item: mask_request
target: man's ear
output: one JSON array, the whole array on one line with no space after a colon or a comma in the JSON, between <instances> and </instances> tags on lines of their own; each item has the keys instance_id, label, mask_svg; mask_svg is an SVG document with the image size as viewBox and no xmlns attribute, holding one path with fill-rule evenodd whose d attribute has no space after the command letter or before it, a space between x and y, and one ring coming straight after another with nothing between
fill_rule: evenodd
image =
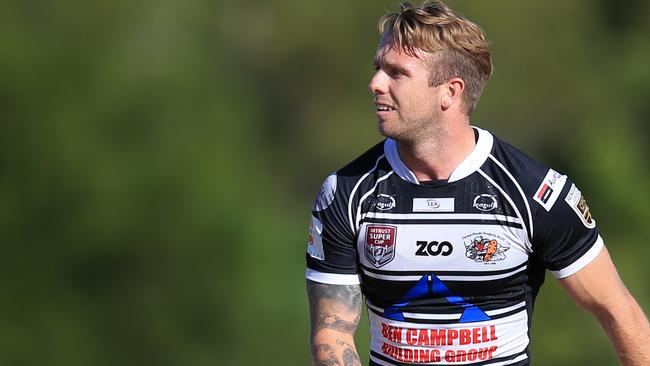
<instances>
[{"instance_id":1,"label":"man's ear","mask_svg":"<svg viewBox=\"0 0 650 366\"><path fill-rule=\"evenodd\" d=\"M442 109L446 110L455 104L461 102L461 97L465 87L464 82L461 78L452 78L445 83L445 88L443 91L443 96L441 102Z\"/></svg>"}]
</instances>

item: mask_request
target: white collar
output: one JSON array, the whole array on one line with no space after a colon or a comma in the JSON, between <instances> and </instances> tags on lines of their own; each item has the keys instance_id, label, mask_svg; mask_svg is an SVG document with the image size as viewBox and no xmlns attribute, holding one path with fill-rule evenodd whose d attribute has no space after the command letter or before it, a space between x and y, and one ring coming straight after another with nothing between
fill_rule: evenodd
<instances>
[{"instance_id":1,"label":"white collar","mask_svg":"<svg viewBox=\"0 0 650 366\"><path fill-rule=\"evenodd\" d=\"M456 167L450 176L447 182L453 182L465 178L480 168L488 157L493 145L494 139L491 133L478 127L472 126L478 133L478 140L474 148L468 157ZM407 181L418 185L419 183L415 175L402 161L399 156L396 140L388 138L384 144L384 151L389 163L397 175Z\"/></svg>"}]
</instances>

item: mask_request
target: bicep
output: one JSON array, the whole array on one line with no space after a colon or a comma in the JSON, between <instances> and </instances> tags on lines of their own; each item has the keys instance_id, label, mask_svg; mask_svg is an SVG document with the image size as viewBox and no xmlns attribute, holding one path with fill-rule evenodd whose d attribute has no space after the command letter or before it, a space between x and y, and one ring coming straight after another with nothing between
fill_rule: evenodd
<instances>
[{"instance_id":1,"label":"bicep","mask_svg":"<svg viewBox=\"0 0 650 366\"><path fill-rule=\"evenodd\" d=\"M580 270L568 277L559 280L570 296L578 305L600 317L606 313L615 312L618 307L624 304L626 299L630 297L629 293L620 278L607 250L604 246L600 252L590 263Z\"/></svg>"},{"instance_id":2,"label":"bicep","mask_svg":"<svg viewBox=\"0 0 650 366\"><path fill-rule=\"evenodd\" d=\"M307 290L309 302L312 334L312 337L324 330L327 330L350 334L354 334L357 327L361 313L361 309L362 297L360 285L338 285L319 283L311 280L307 280Z\"/></svg>"}]
</instances>

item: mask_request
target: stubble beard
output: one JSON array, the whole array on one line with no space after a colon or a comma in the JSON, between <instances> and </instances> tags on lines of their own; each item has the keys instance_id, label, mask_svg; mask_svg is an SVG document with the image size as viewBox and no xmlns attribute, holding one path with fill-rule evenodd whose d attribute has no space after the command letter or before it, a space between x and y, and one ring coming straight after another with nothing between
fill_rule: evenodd
<instances>
[{"instance_id":1,"label":"stubble beard","mask_svg":"<svg viewBox=\"0 0 650 366\"><path fill-rule=\"evenodd\" d=\"M402 144L409 146L417 146L421 144L429 144L440 140L446 133L444 122L442 121L441 116L436 114L427 118L423 118L419 120L405 120L400 118L392 121L378 121L378 130L384 136L392 139Z\"/></svg>"}]
</instances>

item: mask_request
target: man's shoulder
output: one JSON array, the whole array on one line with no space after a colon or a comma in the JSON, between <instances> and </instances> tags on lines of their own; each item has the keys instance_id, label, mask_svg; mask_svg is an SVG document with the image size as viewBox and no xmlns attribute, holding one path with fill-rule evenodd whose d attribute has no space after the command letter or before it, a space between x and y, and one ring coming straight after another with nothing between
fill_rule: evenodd
<instances>
[{"instance_id":1,"label":"man's shoulder","mask_svg":"<svg viewBox=\"0 0 650 366\"><path fill-rule=\"evenodd\" d=\"M362 185L361 189L366 190L367 186L372 184L373 179L371 173L379 168L383 170L386 163L381 163L384 158L384 144L385 140L381 140L362 154L341 168L330 174L324 181L314 204L314 210L319 211L323 210L333 202L348 202L354 191L358 191Z\"/></svg>"},{"instance_id":2,"label":"man's shoulder","mask_svg":"<svg viewBox=\"0 0 650 366\"><path fill-rule=\"evenodd\" d=\"M360 155L336 171L336 175L340 178L338 180L355 181L378 167L385 156L384 151L384 144L386 140L384 139L376 144Z\"/></svg>"},{"instance_id":3,"label":"man's shoulder","mask_svg":"<svg viewBox=\"0 0 650 366\"><path fill-rule=\"evenodd\" d=\"M491 160L501 167L505 171L518 180L536 182L547 174L549 167L545 164L532 157L513 145L495 136L494 137L494 144L491 154L492 158Z\"/></svg>"},{"instance_id":4,"label":"man's shoulder","mask_svg":"<svg viewBox=\"0 0 650 366\"><path fill-rule=\"evenodd\" d=\"M500 139L495 136L493 148L491 152L491 159L488 159L489 163L484 167L486 171L496 182L501 183L509 192L515 194L518 190L530 202L536 201L542 207L548 211L558 197L568 181L568 177L525 153L516 147Z\"/></svg>"}]
</instances>

